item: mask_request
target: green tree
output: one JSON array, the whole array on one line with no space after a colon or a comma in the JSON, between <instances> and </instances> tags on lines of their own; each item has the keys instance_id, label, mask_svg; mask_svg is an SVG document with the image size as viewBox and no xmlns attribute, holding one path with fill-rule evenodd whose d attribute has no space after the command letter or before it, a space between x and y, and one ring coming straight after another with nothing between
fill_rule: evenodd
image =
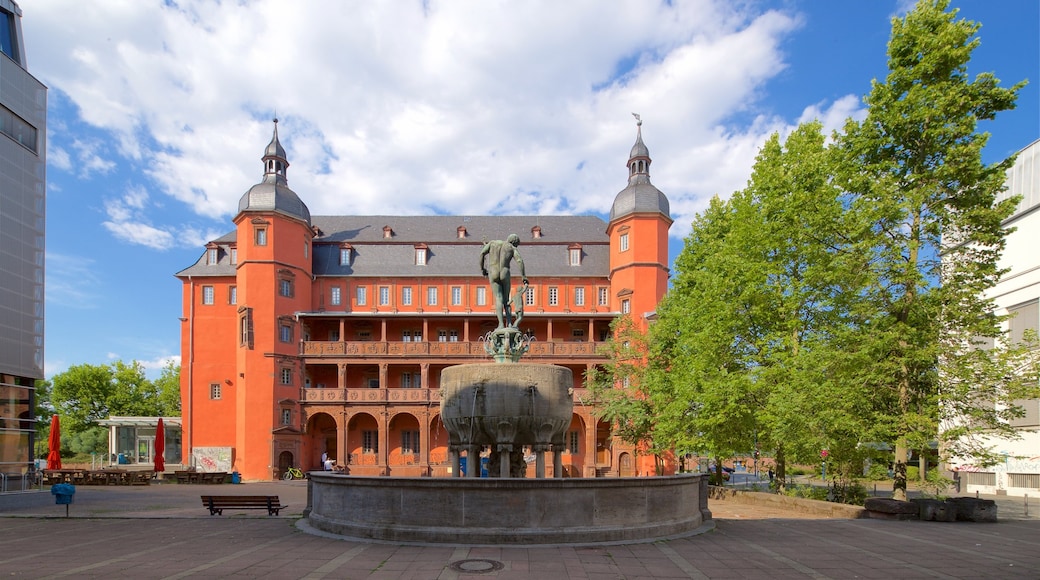
<instances>
[{"instance_id":1,"label":"green tree","mask_svg":"<svg viewBox=\"0 0 1040 580\"><path fill-rule=\"evenodd\" d=\"M1013 211L1014 200L995 203L1008 163L983 165L980 152L989 135L977 132L977 123L1013 107L1021 84L1004 89L990 72L968 79L967 64L978 43L979 24L956 18L957 10L947 11L948 0L921 0L903 19L894 19L888 49L889 73L884 82L875 81L865 101L869 110L864 122L848 122L839 140L844 163L839 183L851 195L849 207L856 253L866 257L871 280L862 295L862 327L863 381L879 391L872 419L895 444L895 497L905 499L907 450L923 447L937 436L939 415L940 357L945 332L959 336L993 336L999 333L989 304L980 297L998 278L997 258L1005 245L1001 221ZM944 359L956 368L956 356Z\"/></svg>"},{"instance_id":2,"label":"green tree","mask_svg":"<svg viewBox=\"0 0 1040 580\"><path fill-rule=\"evenodd\" d=\"M142 416L155 416L160 409L155 385L145 377L143 365L135 361L130 364L117 361L111 365L75 365L52 377L51 404L62 419L62 430L70 434L77 433L98 425L98 421L113 415Z\"/></svg>"},{"instance_id":3,"label":"green tree","mask_svg":"<svg viewBox=\"0 0 1040 580\"><path fill-rule=\"evenodd\" d=\"M157 414L161 416L181 416L180 377L181 366L170 360L163 368L160 377L154 381L158 398L157 409Z\"/></svg>"}]
</instances>

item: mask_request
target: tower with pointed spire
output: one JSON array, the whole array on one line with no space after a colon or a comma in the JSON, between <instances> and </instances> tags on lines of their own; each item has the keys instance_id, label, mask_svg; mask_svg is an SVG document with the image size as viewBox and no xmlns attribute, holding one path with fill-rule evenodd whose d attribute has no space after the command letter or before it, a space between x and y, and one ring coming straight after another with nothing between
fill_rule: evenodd
<instances>
[{"instance_id":1,"label":"tower with pointed spire","mask_svg":"<svg viewBox=\"0 0 1040 580\"><path fill-rule=\"evenodd\" d=\"M616 195L610 211L607 231L610 241L610 278L612 297L620 312L631 316L644 327L645 316L655 310L657 304L667 291L669 274L668 266L668 231L673 221L670 216L669 202L665 194L651 183L649 171L651 159L641 133L642 119L634 113L637 123L637 135L628 160L628 185Z\"/></svg>"}]
</instances>

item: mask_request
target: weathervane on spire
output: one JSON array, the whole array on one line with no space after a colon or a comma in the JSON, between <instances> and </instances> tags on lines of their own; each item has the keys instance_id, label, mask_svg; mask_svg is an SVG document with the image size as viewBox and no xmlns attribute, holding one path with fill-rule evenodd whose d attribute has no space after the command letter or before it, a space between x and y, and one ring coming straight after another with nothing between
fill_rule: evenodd
<instances>
[{"instance_id":1,"label":"weathervane on spire","mask_svg":"<svg viewBox=\"0 0 1040 580\"><path fill-rule=\"evenodd\" d=\"M642 122L640 115L636 113L632 113L633 117L637 120L637 126L641 126Z\"/></svg>"}]
</instances>

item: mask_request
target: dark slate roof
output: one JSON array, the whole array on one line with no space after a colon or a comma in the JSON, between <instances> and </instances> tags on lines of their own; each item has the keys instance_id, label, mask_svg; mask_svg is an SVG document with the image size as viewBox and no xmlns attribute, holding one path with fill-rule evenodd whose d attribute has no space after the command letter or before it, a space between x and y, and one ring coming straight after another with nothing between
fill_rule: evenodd
<instances>
[{"instance_id":1,"label":"dark slate roof","mask_svg":"<svg viewBox=\"0 0 1040 580\"><path fill-rule=\"evenodd\" d=\"M313 216L311 222L321 233L313 242L313 273L317 276L416 277L464 277L480 275L479 252L486 240L504 239L513 232L520 237L519 253L523 258L528 277L578 276L587 277L607 277L609 273L609 239L605 232L607 224L600 217L590 216ZM237 239L234 231L214 240L222 248L218 265L207 265L205 252L193 266L179 272L177 276L221 276L234 275L225 247ZM583 253L581 266L569 266L569 246L575 243L581 244ZM348 243L353 247L353 259L350 265L339 265L340 245ZM426 266L415 265L415 248L416 244L426 244L428 256ZM537 226L541 228L541 238L533 239L531 229ZM466 228L467 237L457 238L460 225ZM385 226L392 228L393 237L384 238ZM514 275L519 275L518 269L513 268Z\"/></svg>"},{"instance_id":2,"label":"dark slate roof","mask_svg":"<svg viewBox=\"0 0 1040 580\"><path fill-rule=\"evenodd\" d=\"M634 175L625 189L618 193L611 208L610 221L635 213L659 213L670 219L670 208L668 198L649 181L649 177L645 175Z\"/></svg>"},{"instance_id":3,"label":"dark slate roof","mask_svg":"<svg viewBox=\"0 0 1040 580\"><path fill-rule=\"evenodd\" d=\"M527 276L581 276L604 277L609 274L609 241L604 220L593 216L315 216L311 222L325 234L314 240L314 274L318 276L405 276L409 277L480 276L479 253L484 241L505 238L513 232L520 237L519 253L523 257ZM573 243L582 244L583 257L581 266L568 266L568 246ZM339 251L341 243L350 243L354 250L352 265L339 265ZM427 244L427 265L414 265L416 244ZM536 226L541 227L541 238L532 238L532 229ZM460 225L466 228L467 236L463 239L457 238ZM393 237L384 239L385 226L392 228Z\"/></svg>"},{"instance_id":4,"label":"dark slate roof","mask_svg":"<svg viewBox=\"0 0 1040 580\"><path fill-rule=\"evenodd\" d=\"M204 251L197 261L191 266L175 274L176 277L185 277L189 276L198 277L220 277L227 276L234 277L236 274L236 266L231 264L227 243L236 241L234 233L220 237L216 242L219 246L218 251L218 263L213 265L209 264L207 260L207 251Z\"/></svg>"},{"instance_id":5,"label":"dark slate roof","mask_svg":"<svg viewBox=\"0 0 1040 580\"><path fill-rule=\"evenodd\" d=\"M239 212L252 211L275 211L304 221L309 224L311 216L308 208L293 190L288 187L283 178L269 174L264 176L264 181L253 186L239 200Z\"/></svg>"}]
</instances>

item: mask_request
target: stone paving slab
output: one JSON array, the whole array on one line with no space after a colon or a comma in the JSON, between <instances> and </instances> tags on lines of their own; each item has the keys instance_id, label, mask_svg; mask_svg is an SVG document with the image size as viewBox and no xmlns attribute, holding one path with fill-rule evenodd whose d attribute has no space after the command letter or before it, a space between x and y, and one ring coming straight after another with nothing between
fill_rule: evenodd
<instances>
[{"instance_id":1,"label":"stone paving slab","mask_svg":"<svg viewBox=\"0 0 1040 580\"><path fill-rule=\"evenodd\" d=\"M716 529L705 534L661 542L603 547L541 547L403 546L363 543L302 533L295 524L307 498L304 481L220 487L164 485L135 488L79 489L68 519L62 506L8 510L0 515L0 575L23 578L344 578L399 579L522 578L553 579L751 578L1040 578L1040 520L1009 520L991 524L800 518L799 514L756 510L754 506L712 503ZM276 493L291 507L287 515L272 517L251 512L210 517L197 496L208 493Z\"/></svg>"}]
</instances>

